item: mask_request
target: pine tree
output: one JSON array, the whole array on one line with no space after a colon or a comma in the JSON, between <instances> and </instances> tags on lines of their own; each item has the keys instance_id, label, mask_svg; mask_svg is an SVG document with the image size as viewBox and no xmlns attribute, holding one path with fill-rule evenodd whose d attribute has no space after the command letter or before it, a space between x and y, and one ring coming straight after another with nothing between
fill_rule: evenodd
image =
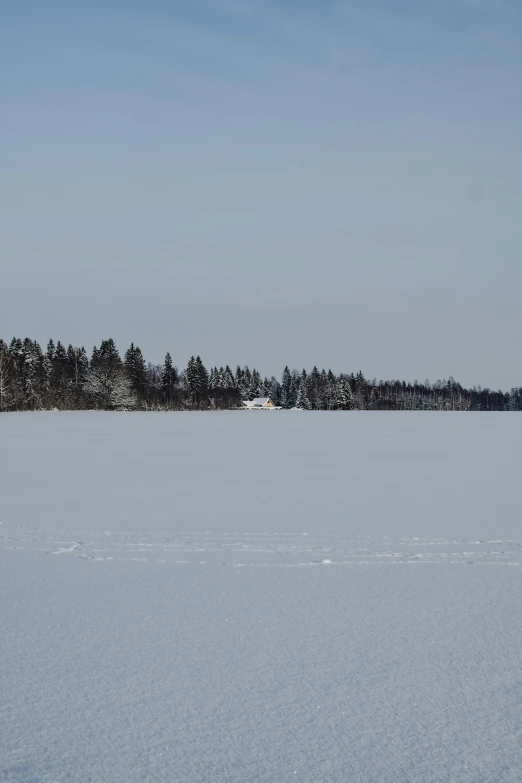
<instances>
[{"instance_id":1,"label":"pine tree","mask_svg":"<svg viewBox=\"0 0 522 783\"><path fill-rule=\"evenodd\" d=\"M74 402L75 407L80 407L83 403L82 397L83 393L83 386L86 379L89 366L88 358L84 347L80 348L76 348L69 344L67 351L67 365L68 383Z\"/></svg>"},{"instance_id":2,"label":"pine tree","mask_svg":"<svg viewBox=\"0 0 522 783\"><path fill-rule=\"evenodd\" d=\"M297 391L295 379L292 373L291 374L288 367L286 365L282 375L281 386L280 404L283 408L288 409L295 407L297 400Z\"/></svg>"},{"instance_id":3,"label":"pine tree","mask_svg":"<svg viewBox=\"0 0 522 783\"><path fill-rule=\"evenodd\" d=\"M243 395L243 372L240 366L238 364L236 368L235 379L235 383L236 387L240 390L240 394Z\"/></svg>"},{"instance_id":4,"label":"pine tree","mask_svg":"<svg viewBox=\"0 0 522 783\"><path fill-rule=\"evenodd\" d=\"M52 405L63 409L67 407L67 391L69 372L67 351L62 343L58 340L51 360L52 368L50 383L52 391ZM48 347L47 356L50 357L49 345Z\"/></svg>"},{"instance_id":5,"label":"pine tree","mask_svg":"<svg viewBox=\"0 0 522 783\"><path fill-rule=\"evenodd\" d=\"M300 378L299 387L297 398L296 407L302 410L311 410L311 404L308 395L308 381L306 372L303 368Z\"/></svg>"},{"instance_id":6,"label":"pine tree","mask_svg":"<svg viewBox=\"0 0 522 783\"><path fill-rule=\"evenodd\" d=\"M317 367L315 364L308 378L308 395L311 405L311 409L316 410L321 409L322 405L321 382L321 375Z\"/></svg>"},{"instance_id":7,"label":"pine tree","mask_svg":"<svg viewBox=\"0 0 522 783\"><path fill-rule=\"evenodd\" d=\"M55 352L55 346L54 342L51 338L48 342L47 348L46 355L51 362L54 358Z\"/></svg>"},{"instance_id":8,"label":"pine tree","mask_svg":"<svg viewBox=\"0 0 522 783\"><path fill-rule=\"evenodd\" d=\"M272 376L269 383L269 387L270 391L269 395L268 395L275 406L281 406L281 385L274 376Z\"/></svg>"},{"instance_id":9,"label":"pine tree","mask_svg":"<svg viewBox=\"0 0 522 783\"><path fill-rule=\"evenodd\" d=\"M262 385L262 396L271 398L272 392L272 384L270 380L266 377L265 377L263 382Z\"/></svg>"},{"instance_id":10,"label":"pine tree","mask_svg":"<svg viewBox=\"0 0 522 783\"><path fill-rule=\"evenodd\" d=\"M16 389L15 382L15 365L6 343L0 338L0 412L10 410L15 406L15 393Z\"/></svg>"},{"instance_id":11,"label":"pine tree","mask_svg":"<svg viewBox=\"0 0 522 783\"><path fill-rule=\"evenodd\" d=\"M52 397L51 386L53 369L52 365L52 361L49 356L49 352L47 352L43 359L42 372L43 376L42 381L42 392L46 407L51 407L52 403Z\"/></svg>"},{"instance_id":12,"label":"pine tree","mask_svg":"<svg viewBox=\"0 0 522 783\"><path fill-rule=\"evenodd\" d=\"M109 338L101 342L99 349L94 348L91 360L91 365L94 366L102 365L106 367L116 368L122 366L122 362L120 356L113 339Z\"/></svg>"},{"instance_id":13,"label":"pine tree","mask_svg":"<svg viewBox=\"0 0 522 783\"><path fill-rule=\"evenodd\" d=\"M242 383L240 388L243 399L248 400L253 399L252 392L252 374L248 366L245 366L243 370L242 377Z\"/></svg>"},{"instance_id":14,"label":"pine tree","mask_svg":"<svg viewBox=\"0 0 522 783\"><path fill-rule=\"evenodd\" d=\"M373 410L377 409L378 405L378 400L377 393L375 387L371 387L367 405L368 410ZM412 398L412 409L416 409L413 400L416 398Z\"/></svg>"},{"instance_id":15,"label":"pine tree","mask_svg":"<svg viewBox=\"0 0 522 783\"><path fill-rule=\"evenodd\" d=\"M188 363L185 373L185 379L188 391L190 395L191 399L192 405L194 405L196 400L196 392L197 386L195 364L195 357L191 356Z\"/></svg>"},{"instance_id":16,"label":"pine tree","mask_svg":"<svg viewBox=\"0 0 522 783\"><path fill-rule=\"evenodd\" d=\"M196 358L194 367L195 369L196 391L197 399L199 403L208 398L209 384L209 378L208 373L199 355Z\"/></svg>"},{"instance_id":17,"label":"pine tree","mask_svg":"<svg viewBox=\"0 0 522 783\"><path fill-rule=\"evenodd\" d=\"M83 390L90 402L96 406L105 409L114 410L134 408L137 404L137 397L123 364L113 339L110 338L101 342L99 350L94 346L89 370L86 375L83 386Z\"/></svg>"},{"instance_id":18,"label":"pine tree","mask_svg":"<svg viewBox=\"0 0 522 783\"><path fill-rule=\"evenodd\" d=\"M132 388L140 401L144 401L145 395L147 377L145 360L139 347L131 343L131 345L125 354L124 361L124 366Z\"/></svg>"},{"instance_id":19,"label":"pine tree","mask_svg":"<svg viewBox=\"0 0 522 783\"><path fill-rule=\"evenodd\" d=\"M199 405L204 401L208 401L209 383L209 378L208 373L199 356L196 357L192 356L189 361L185 375L188 389L191 399L192 406Z\"/></svg>"},{"instance_id":20,"label":"pine tree","mask_svg":"<svg viewBox=\"0 0 522 783\"><path fill-rule=\"evenodd\" d=\"M171 355L167 351L162 369L161 380L161 385L163 401L167 406L171 406L173 402L177 380L177 373L175 368L173 365Z\"/></svg>"},{"instance_id":21,"label":"pine tree","mask_svg":"<svg viewBox=\"0 0 522 783\"><path fill-rule=\"evenodd\" d=\"M25 406L25 395L23 381L24 347L21 339L13 337L9 346L9 354L12 360L13 372L13 378L12 382L14 403L13 407L17 410L23 410Z\"/></svg>"},{"instance_id":22,"label":"pine tree","mask_svg":"<svg viewBox=\"0 0 522 783\"><path fill-rule=\"evenodd\" d=\"M236 387L236 383L232 371L227 363L224 373L223 378L223 383L225 388L231 389Z\"/></svg>"},{"instance_id":23,"label":"pine tree","mask_svg":"<svg viewBox=\"0 0 522 783\"><path fill-rule=\"evenodd\" d=\"M353 404L352 391L348 382L344 378L340 378L337 383L336 396L336 400L337 408L342 411L347 411L353 409Z\"/></svg>"},{"instance_id":24,"label":"pine tree","mask_svg":"<svg viewBox=\"0 0 522 783\"><path fill-rule=\"evenodd\" d=\"M369 395L369 388L368 383L360 370L355 378L354 406L359 410L364 410L367 408Z\"/></svg>"},{"instance_id":25,"label":"pine tree","mask_svg":"<svg viewBox=\"0 0 522 783\"><path fill-rule=\"evenodd\" d=\"M325 406L327 410L334 410L337 406L337 393L337 382L333 373L330 369L326 375L325 402Z\"/></svg>"},{"instance_id":26,"label":"pine tree","mask_svg":"<svg viewBox=\"0 0 522 783\"><path fill-rule=\"evenodd\" d=\"M28 338L25 338L22 349L22 360L21 364L22 372L22 382L24 397L24 408L32 410L39 406L38 386L37 382L38 366L37 364L38 360L37 344Z\"/></svg>"},{"instance_id":27,"label":"pine tree","mask_svg":"<svg viewBox=\"0 0 522 783\"><path fill-rule=\"evenodd\" d=\"M262 382L260 374L255 368L252 373L251 379L250 388L248 392L248 398L252 400L261 396Z\"/></svg>"},{"instance_id":28,"label":"pine tree","mask_svg":"<svg viewBox=\"0 0 522 783\"><path fill-rule=\"evenodd\" d=\"M520 411L522 408L522 389L518 388L512 388L508 396L508 401L506 404L506 410L511 411Z\"/></svg>"}]
</instances>

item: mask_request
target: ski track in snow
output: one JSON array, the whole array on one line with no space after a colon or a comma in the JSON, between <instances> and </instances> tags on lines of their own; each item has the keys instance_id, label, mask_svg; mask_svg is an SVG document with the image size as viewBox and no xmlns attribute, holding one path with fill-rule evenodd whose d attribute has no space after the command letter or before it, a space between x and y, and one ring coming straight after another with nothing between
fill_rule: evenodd
<instances>
[{"instance_id":1,"label":"ski track in snow","mask_svg":"<svg viewBox=\"0 0 522 783\"><path fill-rule=\"evenodd\" d=\"M327 533L323 535L274 533L270 534L189 532L185 533L149 532L72 531L7 525L3 523L0 527L0 548L9 550L18 549L50 555L70 556L99 561L123 561L148 562L177 565L205 565L216 564L233 567L301 567L322 565L341 566L406 564L411 565L459 564L519 567L522 563L522 542L510 540L453 540L440 538L348 537L342 534Z\"/></svg>"}]
</instances>

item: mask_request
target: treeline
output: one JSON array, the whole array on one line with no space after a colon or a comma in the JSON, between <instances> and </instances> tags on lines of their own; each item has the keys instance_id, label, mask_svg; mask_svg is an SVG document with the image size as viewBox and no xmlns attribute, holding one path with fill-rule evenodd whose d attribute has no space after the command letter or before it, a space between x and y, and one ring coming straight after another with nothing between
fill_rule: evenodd
<instances>
[{"instance_id":1,"label":"treeline","mask_svg":"<svg viewBox=\"0 0 522 783\"><path fill-rule=\"evenodd\" d=\"M35 340L15 338L8 344L0 338L0 411L45 410L53 409L68 410L96 409L103 410L170 410L233 409L241 406L241 401L269 396L275 405L288 409L296 407L305 410L460 410L489 411L522 410L522 388L515 388L508 393L479 388L465 389L452 378L434 383L367 380L362 373L336 375L330 370L296 371L285 367L281 379L262 377L257 370L238 366L234 372L229 366L207 370L199 356L190 358L186 369L179 371L168 352L162 365L147 363L139 347L132 343L122 358L112 338L105 340L88 355L86 350L50 340L45 351Z\"/></svg>"}]
</instances>

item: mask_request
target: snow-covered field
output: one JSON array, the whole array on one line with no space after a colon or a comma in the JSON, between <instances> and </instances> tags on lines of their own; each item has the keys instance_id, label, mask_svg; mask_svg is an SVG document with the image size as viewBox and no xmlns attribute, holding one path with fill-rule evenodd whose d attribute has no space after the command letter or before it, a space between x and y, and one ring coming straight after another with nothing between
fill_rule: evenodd
<instances>
[{"instance_id":1,"label":"snow-covered field","mask_svg":"<svg viewBox=\"0 0 522 783\"><path fill-rule=\"evenodd\" d=\"M229 783L340 782L496 783L522 780L522 482L520 478L522 418L515 414L281 413L127 414L93 413L5 414L0 417L0 782L5 783Z\"/></svg>"}]
</instances>

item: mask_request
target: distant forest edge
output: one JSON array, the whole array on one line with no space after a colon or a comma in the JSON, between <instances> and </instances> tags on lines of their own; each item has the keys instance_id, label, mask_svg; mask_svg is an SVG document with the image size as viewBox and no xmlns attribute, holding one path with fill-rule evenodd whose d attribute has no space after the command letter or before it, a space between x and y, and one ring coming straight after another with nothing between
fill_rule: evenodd
<instances>
[{"instance_id":1,"label":"distant forest edge","mask_svg":"<svg viewBox=\"0 0 522 783\"><path fill-rule=\"evenodd\" d=\"M241 407L242 401L269 396L274 404L286 409L321 410L423 410L495 411L522 410L522 388L514 388L508 393L477 387L466 389L452 378L433 383L367 380L361 372L335 374L330 370L297 371L285 366L281 379L262 377L257 370L238 366L234 373L229 366L207 370L199 356L191 357L185 370L178 370L168 352L162 365L147 363L139 347L132 343L122 358L112 338L103 341L92 352L90 359L85 350L50 340L45 351L34 340L14 338L9 345L0 338L0 411L49 410L186 410L231 409Z\"/></svg>"}]
</instances>

